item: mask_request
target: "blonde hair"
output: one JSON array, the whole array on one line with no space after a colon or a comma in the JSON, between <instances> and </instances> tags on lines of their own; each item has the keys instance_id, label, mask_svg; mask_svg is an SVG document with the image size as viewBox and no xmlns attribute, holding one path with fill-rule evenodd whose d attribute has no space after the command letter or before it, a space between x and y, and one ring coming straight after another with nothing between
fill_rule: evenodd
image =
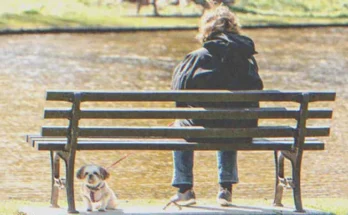
<instances>
[{"instance_id":1,"label":"blonde hair","mask_svg":"<svg viewBox=\"0 0 348 215\"><path fill-rule=\"evenodd\" d=\"M199 31L198 35L195 37L201 42L202 42L206 41L209 36L213 33L224 32L229 32L237 34L240 34L240 29L239 24L237 18L233 12L231 12L229 8L221 4L217 6L210 4L211 8L203 14L200 20Z\"/></svg>"}]
</instances>

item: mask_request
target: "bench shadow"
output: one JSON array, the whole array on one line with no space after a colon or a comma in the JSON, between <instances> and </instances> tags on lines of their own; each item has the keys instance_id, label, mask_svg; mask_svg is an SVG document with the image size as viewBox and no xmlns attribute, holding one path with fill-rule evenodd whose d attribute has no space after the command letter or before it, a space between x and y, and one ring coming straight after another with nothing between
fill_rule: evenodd
<instances>
[{"instance_id":1,"label":"bench shadow","mask_svg":"<svg viewBox=\"0 0 348 215\"><path fill-rule=\"evenodd\" d=\"M267 214L278 214L280 213L278 212L282 210L276 210L262 208L258 207L246 206L239 206L232 204L230 204L230 205L222 207L212 206L187 206L187 208L197 209L202 210L206 210L209 214L209 211L216 213L216 212L230 214L258 214L258 213L262 214L266 213Z\"/></svg>"},{"instance_id":2,"label":"bench shadow","mask_svg":"<svg viewBox=\"0 0 348 215\"><path fill-rule=\"evenodd\" d=\"M335 214L314 210L308 210L304 213L294 212L294 208L282 207L264 207L236 205L231 204L231 205L226 207L214 206L201 206L197 205L189 206L182 206L182 210L180 210L174 206L172 206L166 210L163 210L159 207L139 207L121 208L114 210L108 210L104 212L92 211L94 212L88 212L84 209L80 208L78 210L80 215L92 215L90 214L99 215L142 215L147 214L166 215L170 214L189 215L204 215L237 214L244 215L257 214L280 215L278 214L287 215L303 215L307 214L326 215L333 215ZM19 210L19 211L29 215L45 214L58 215L66 214L67 208L57 208L37 207L27 206Z\"/></svg>"},{"instance_id":3,"label":"bench shadow","mask_svg":"<svg viewBox=\"0 0 348 215\"><path fill-rule=\"evenodd\" d=\"M299 214L303 215L307 214L328 215L335 215L335 214L314 210L305 210L305 212L296 212L294 208L284 207L270 207L264 206L266 207L258 206L251 206L237 205L231 204L229 205L224 207L214 206L199 206L195 205L189 206L185 206L186 208L190 208L200 210L205 210L204 214L267 214L271 215L272 214L277 215L281 214L284 215L288 214L289 215ZM195 213L192 214L202 214L202 212L198 213L193 212ZM186 214L190 214L192 213L188 213Z\"/></svg>"}]
</instances>

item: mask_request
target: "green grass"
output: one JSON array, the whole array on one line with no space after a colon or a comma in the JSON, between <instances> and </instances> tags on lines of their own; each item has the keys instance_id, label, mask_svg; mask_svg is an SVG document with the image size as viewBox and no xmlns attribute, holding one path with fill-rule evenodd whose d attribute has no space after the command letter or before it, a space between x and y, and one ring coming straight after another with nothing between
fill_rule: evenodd
<instances>
[{"instance_id":1,"label":"green grass","mask_svg":"<svg viewBox=\"0 0 348 215\"><path fill-rule=\"evenodd\" d=\"M141 9L140 17L136 17L136 5L126 2L120 4L115 0L104 0L102 5L97 5L97 0L61 0L57 1L37 0L28 0L24 1L18 0L0 0L0 28L29 28L52 27L69 27L80 26L84 27L113 26L145 27L152 26L196 26L198 22L198 17L201 13L202 7L193 3L183 8L176 6L159 6L159 12L163 17L153 17L147 16L152 14L152 6L146 6ZM237 0L235 5L231 8L239 15L242 25L271 24L317 23L326 24L337 24L348 23L348 2L340 0L243 0Z\"/></svg>"},{"instance_id":2,"label":"green grass","mask_svg":"<svg viewBox=\"0 0 348 215\"><path fill-rule=\"evenodd\" d=\"M311 18L320 17L331 18L348 17L348 2L345 0L305 0L307 1L299 0L240 0L236 2L235 8L240 10L241 12L248 13L263 15L287 16L306 17L313 17Z\"/></svg>"},{"instance_id":3,"label":"green grass","mask_svg":"<svg viewBox=\"0 0 348 215\"><path fill-rule=\"evenodd\" d=\"M16 0L10 2L5 0L0 0L0 28L25 28L48 27L68 27L81 26L85 27L90 26L131 26L135 27L148 26L196 26L198 18L187 17L182 19L180 19L173 17L163 17L159 18L151 17L145 17L142 15L151 15L152 8L149 6L144 7L142 12L141 17L129 16L130 15L135 15L136 6L133 4L127 3L110 6L84 5L80 1L68 0L53 1L37 0L27 0L24 4Z\"/></svg>"},{"instance_id":4,"label":"green grass","mask_svg":"<svg viewBox=\"0 0 348 215\"><path fill-rule=\"evenodd\" d=\"M322 211L327 212L334 215L348 215L348 204L347 206L348 199L336 198L304 198L303 203L305 208L313 209ZM20 207L27 206L41 206L48 207L48 203L42 202L34 202L15 200L0 201L0 215L25 215L18 212ZM165 200L149 199L141 199L137 200L121 201L120 207L143 206L149 206L149 205L162 207L167 203ZM233 203L237 205L252 206L261 206L266 207L271 205L272 201L263 199L235 199ZM216 205L215 200L203 199L198 202L199 205ZM284 199L283 202L286 207L293 207L293 199ZM83 204L81 202L77 202L77 207L79 207ZM66 204L62 203L64 208Z\"/></svg>"}]
</instances>

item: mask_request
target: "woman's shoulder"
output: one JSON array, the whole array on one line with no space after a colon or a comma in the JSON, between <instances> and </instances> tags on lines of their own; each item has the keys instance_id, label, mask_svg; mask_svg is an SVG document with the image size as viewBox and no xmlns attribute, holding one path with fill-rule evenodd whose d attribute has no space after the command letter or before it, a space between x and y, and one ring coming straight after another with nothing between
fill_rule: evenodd
<instances>
[{"instance_id":1,"label":"woman's shoulder","mask_svg":"<svg viewBox=\"0 0 348 215\"><path fill-rule=\"evenodd\" d=\"M193 51L186 55L184 62L191 61L207 61L208 59L208 62L211 58L212 57L208 50L206 48L202 47L202 48L197 49Z\"/></svg>"},{"instance_id":2,"label":"woman's shoulder","mask_svg":"<svg viewBox=\"0 0 348 215\"><path fill-rule=\"evenodd\" d=\"M197 49L189 53L188 56L195 57L205 57L210 55L207 49L203 47L198 49Z\"/></svg>"}]
</instances>

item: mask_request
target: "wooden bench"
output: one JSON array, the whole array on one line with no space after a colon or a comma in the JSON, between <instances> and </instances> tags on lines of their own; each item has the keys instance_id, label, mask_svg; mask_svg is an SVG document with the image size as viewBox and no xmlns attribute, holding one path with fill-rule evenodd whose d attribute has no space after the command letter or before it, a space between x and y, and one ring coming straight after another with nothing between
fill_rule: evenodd
<instances>
[{"instance_id":1,"label":"wooden bench","mask_svg":"<svg viewBox=\"0 0 348 215\"><path fill-rule=\"evenodd\" d=\"M52 174L52 182L51 205L57 208L59 188L55 184L60 179L59 160L64 160L66 165L66 185L68 208L68 213L78 213L75 208L74 191L74 168L76 150L269 150L274 151L276 171L274 205L281 206L283 187L288 184L292 187L296 211L303 212L300 183L301 163L304 150L324 150L324 143L314 137L329 135L330 126L317 126L318 123L327 122L332 116L332 110L328 108L309 108L309 103L335 101L335 92L310 92L258 91L151 91L115 92L83 91L79 92L63 91L47 91L47 101L54 101L58 104L63 103L71 103L68 109L56 108L44 109L44 119L66 119L70 122L68 126L42 126L41 135L27 135L27 141L33 147L41 151L50 151ZM252 128L220 128L188 127L172 127L167 124L175 119L259 119L259 126ZM261 102L261 108L235 108L231 109L201 108L183 108L175 107L175 102L239 102L242 101L256 101ZM150 119L164 119L169 120L162 126L150 125L151 120L145 122L145 126L119 125L119 120L111 120L114 126L99 126L91 125L87 127L78 125L81 119L85 120L96 119L125 119L129 120ZM236 138L239 137L253 137L252 143L239 142L221 143L210 143L186 142L186 138ZM292 181L284 177L284 157L290 160L292 165ZM306 125L307 119L318 119L314 127ZM90 102L98 102L96 106L82 108L81 105ZM146 103L143 107L130 107L131 102ZM128 107L114 107L127 101ZM170 102L168 106L158 105L158 102ZM110 106L106 109L99 106L103 102ZM281 124L277 123L278 119L284 119ZM147 105L156 103L156 107Z\"/></svg>"}]
</instances>

